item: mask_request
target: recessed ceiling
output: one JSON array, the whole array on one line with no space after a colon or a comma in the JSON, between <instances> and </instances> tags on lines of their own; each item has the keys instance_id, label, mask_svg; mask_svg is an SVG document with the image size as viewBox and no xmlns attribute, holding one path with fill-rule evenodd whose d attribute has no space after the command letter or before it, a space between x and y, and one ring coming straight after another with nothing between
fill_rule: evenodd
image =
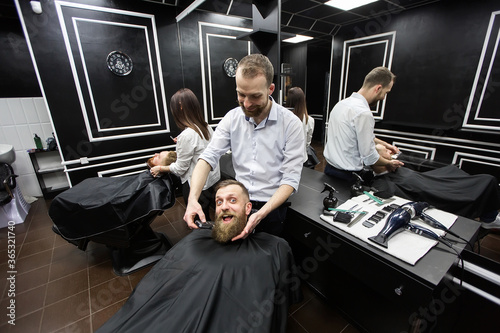
<instances>
[{"instance_id":1,"label":"recessed ceiling","mask_svg":"<svg viewBox=\"0 0 500 333\"><path fill-rule=\"evenodd\" d=\"M395 13L433 3L441 0L380 0L370 4L347 11L340 10L323 4L329 0L281 0L281 28L282 32L310 36L314 37L316 42L331 42L331 38L342 26L369 20L379 16ZM252 0L207 0L197 9L222 14L252 19ZM158 2L179 7L179 13L191 4L195 0L145 0L147 1Z\"/></svg>"}]
</instances>

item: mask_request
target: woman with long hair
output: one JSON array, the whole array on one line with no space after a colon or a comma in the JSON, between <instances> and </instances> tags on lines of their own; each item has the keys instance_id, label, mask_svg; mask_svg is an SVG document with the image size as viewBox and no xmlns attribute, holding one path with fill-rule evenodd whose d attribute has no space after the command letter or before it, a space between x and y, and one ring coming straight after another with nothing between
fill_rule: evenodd
<instances>
[{"instance_id":1,"label":"woman with long hair","mask_svg":"<svg viewBox=\"0 0 500 333\"><path fill-rule=\"evenodd\" d=\"M182 131L176 138L176 148L177 160L169 165L161 162L157 165L152 167L151 172L153 176L157 176L159 173L170 172L180 177L182 184L182 189L183 195L186 205L190 188L190 180L199 156L207 146L211 139L213 134L213 130L203 118L200 104L195 94L190 89L184 88L177 91L172 97L170 103L170 109L177 127ZM207 218L209 217L209 206L213 199L213 186L220 178L220 169L217 167L209 173L205 186L199 199L201 205Z\"/></svg>"},{"instance_id":2,"label":"woman with long hair","mask_svg":"<svg viewBox=\"0 0 500 333\"><path fill-rule=\"evenodd\" d=\"M288 92L286 102L288 108L302 121L303 125L306 155L309 156L312 150L314 151L310 145L312 140L312 137L314 129L314 118L308 115L305 95L303 91L300 87L292 87ZM305 164L309 163L307 159L304 163Z\"/></svg>"}]
</instances>

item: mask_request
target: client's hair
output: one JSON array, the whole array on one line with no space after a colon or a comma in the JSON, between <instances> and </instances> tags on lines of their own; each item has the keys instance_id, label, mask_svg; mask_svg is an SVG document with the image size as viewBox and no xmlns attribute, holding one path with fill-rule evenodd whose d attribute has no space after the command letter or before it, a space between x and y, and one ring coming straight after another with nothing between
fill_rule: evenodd
<instances>
[{"instance_id":1,"label":"client's hair","mask_svg":"<svg viewBox=\"0 0 500 333\"><path fill-rule=\"evenodd\" d=\"M244 194L248 200L249 202L250 198L249 193L246 187L240 182L233 179L225 179L227 180L223 180L217 183L215 187L215 194L221 188L223 188L231 185L235 185L239 186L242 190Z\"/></svg>"},{"instance_id":2,"label":"client's hair","mask_svg":"<svg viewBox=\"0 0 500 333\"><path fill-rule=\"evenodd\" d=\"M166 157L161 160L160 163L161 166L167 166L175 162L177 158L177 155L175 151L168 151ZM155 166L153 163L153 161L154 157L152 157L148 159L147 164L149 168L151 168Z\"/></svg>"},{"instance_id":3,"label":"client's hair","mask_svg":"<svg viewBox=\"0 0 500 333\"><path fill-rule=\"evenodd\" d=\"M190 89L182 88L173 95L170 102L170 106L173 117L176 124L179 129L183 130L188 127L192 129L202 137L209 141L210 137L208 127L208 123L203 119L200 104L195 94Z\"/></svg>"},{"instance_id":4,"label":"client's hair","mask_svg":"<svg viewBox=\"0 0 500 333\"><path fill-rule=\"evenodd\" d=\"M308 121L308 115L306 103L305 95L303 91L300 87L292 87L288 92L286 101L287 107L291 108L295 115L297 115L302 122L305 118L306 124Z\"/></svg>"},{"instance_id":5,"label":"client's hair","mask_svg":"<svg viewBox=\"0 0 500 333\"><path fill-rule=\"evenodd\" d=\"M364 80L363 87L370 88L376 85L380 84L384 87L387 87L391 82L396 80L396 76L386 67L381 66L375 68L369 72L366 76Z\"/></svg>"}]
</instances>

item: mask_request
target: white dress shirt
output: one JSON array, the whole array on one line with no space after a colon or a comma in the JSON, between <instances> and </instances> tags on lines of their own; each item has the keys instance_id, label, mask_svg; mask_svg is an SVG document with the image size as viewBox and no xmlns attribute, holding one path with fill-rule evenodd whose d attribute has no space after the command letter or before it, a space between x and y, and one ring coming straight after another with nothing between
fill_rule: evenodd
<instances>
[{"instance_id":1,"label":"white dress shirt","mask_svg":"<svg viewBox=\"0 0 500 333\"><path fill-rule=\"evenodd\" d=\"M251 200L267 202L281 185L287 184L298 190L304 156L304 138L302 126L300 119L287 109L273 102L268 118L257 125L252 118L247 118L240 107L230 110L219 123L210 144L200 157L213 167L217 166L220 157L230 149L232 153L232 160L237 180L244 184L249 192Z\"/></svg>"},{"instance_id":2,"label":"white dress shirt","mask_svg":"<svg viewBox=\"0 0 500 333\"><path fill-rule=\"evenodd\" d=\"M374 164L379 160L379 155L375 147L375 141L374 128L375 122L371 111L367 101L363 96L357 93L353 93L350 97L343 100L336 104L330 114L328 125L327 140L324 150L324 155L325 159L329 164L338 169L350 171L357 171L362 170L364 165L369 166Z\"/></svg>"},{"instance_id":3,"label":"white dress shirt","mask_svg":"<svg viewBox=\"0 0 500 333\"><path fill-rule=\"evenodd\" d=\"M209 140L206 140L199 135L196 131L188 127L181 132L177 137L176 151L178 160L170 165L170 171L174 174L180 177L183 184L187 181L190 181L194 168L200 155L209 144ZM220 169L217 163L209 174L203 190L209 188L217 182L220 178ZM210 138L213 138L214 132L210 126L208 127Z\"/></svg>"}]
</instances>

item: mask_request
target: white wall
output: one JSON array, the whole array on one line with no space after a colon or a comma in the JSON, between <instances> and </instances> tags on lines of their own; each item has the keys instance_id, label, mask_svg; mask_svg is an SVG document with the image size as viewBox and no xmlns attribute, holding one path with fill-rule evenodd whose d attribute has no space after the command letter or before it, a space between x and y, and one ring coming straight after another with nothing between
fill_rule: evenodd
<instances>
[{"instance_id":1,"label":"white wall","mask_svg":"<svg viewBox=\"0 0 500 333\"><path fill-rule=\"evenodd\" d=\"M17 180L24 196L41 197L42 193L27 151L29 149L35 148L35 143L33 139L35 133L41 138L44 148L46 148L46 139L52 136L53 130L50 121L48 112L42 97L37 98L0 98L0 143L4 143L13 145L16 153L16 160L13 164L14 171L19 176Z\"/></svg>"}]
</instances>

